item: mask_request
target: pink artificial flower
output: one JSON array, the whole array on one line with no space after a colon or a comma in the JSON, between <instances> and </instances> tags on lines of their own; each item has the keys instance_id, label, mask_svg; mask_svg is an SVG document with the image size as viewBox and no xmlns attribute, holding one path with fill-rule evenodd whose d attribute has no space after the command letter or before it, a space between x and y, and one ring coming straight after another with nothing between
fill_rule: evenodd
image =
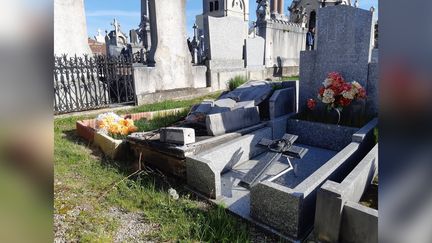
<instances>
[{"instance_id":1,"label":"pink artificial flower","mask_svg":"<svg viewBox=\"0 0 432 243\"><path fill-rule=\"evenodd\" d=\"M366 98L366 90L364 88L360 88L359 90L358 97L359 98L363 99Z\"/></svg>"}]
</instances>

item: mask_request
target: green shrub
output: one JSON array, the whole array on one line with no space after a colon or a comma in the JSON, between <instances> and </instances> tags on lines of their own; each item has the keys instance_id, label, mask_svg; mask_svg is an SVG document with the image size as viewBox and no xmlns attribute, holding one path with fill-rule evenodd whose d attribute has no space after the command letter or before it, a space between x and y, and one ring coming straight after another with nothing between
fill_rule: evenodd
<instances>
[{"instance_id":1,"label":"green shrub","mask_svg":"<svg viewBox=\"0 0 432 243\"><path fill-rule=\"evenodd\" d=\"M243 76L235 76L235 77L230 79L228 83L228 87L230 91L232 91L243 84L247 82L246 78Z\"/></svg>"}]
</instances>

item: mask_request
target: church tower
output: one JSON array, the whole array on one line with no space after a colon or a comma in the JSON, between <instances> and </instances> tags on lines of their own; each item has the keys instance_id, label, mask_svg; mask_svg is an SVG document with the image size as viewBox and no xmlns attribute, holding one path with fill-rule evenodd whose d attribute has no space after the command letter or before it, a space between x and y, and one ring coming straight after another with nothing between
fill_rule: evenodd
<instances>
[{"instance_id":1,"label":"church tower","mask_svg":"<svg viewBox=\"0 0 432 243\"><path fill-rule=\"evenodd\" d=\"M203 15L206 15L216 17L220 17L231 16L240 18L247 22L249 21L249 0L203 0Z\"/></svg>"}]
</instances>

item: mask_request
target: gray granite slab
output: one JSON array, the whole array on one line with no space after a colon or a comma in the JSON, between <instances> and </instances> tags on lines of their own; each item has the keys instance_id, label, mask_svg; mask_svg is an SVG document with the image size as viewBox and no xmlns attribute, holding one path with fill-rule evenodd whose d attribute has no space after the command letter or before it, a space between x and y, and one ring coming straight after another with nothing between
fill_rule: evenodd
<instances>
[{"instance_id":1,"label":"gray granite slab","mask_svg":"<svg viewBox=\"0 0 432 243\"><path fill-rule=\"evenodd\" d=\"M236 101L229 98L221 98L223 99L219 99L215 101L214 102L214 106L221 107L233 108L236 104Z\"/></svg>"},{"instance_id":2,"label":"gray granite slab","mask_svg":"<svg viewBox=\"0 0 432 243\"><path fill-rule=\"evenodd\" d=\"M314 233L317 240L329 240L333 242L341 241L344 242L350 238L349 242L355 242L355 239L360 239L365 242L377 242L377 228L370 228L374 225L376 226L378 219L376 210L365 210L354 205L354 207L346 207L347 203L357 204L377 173L378 167L378 145L376 145L359 163L341 183L328 180L318 191L316 204L315 227ZM356 222L365 220L371 224L367 225L357 225ZM368 234L375 236L373 237L365 236ZM343 215L348 212L348 216ZM351 215L348 211L352 212Z\"/></svg>"},{"instance_id":3,"label":"gray granite slab","mask_svg":"<svg viewBox=\"0 0 432 243\"><path fill-rule=\"evenodd\" d=\"M252 107L254 108L239 109L231 111L223 112L224 113L211 114L206 116L206 126L208 134L214 136L221 135L226 133L235 131L240 129L258 124L260 121L260 119L258 107Z\"/></svg>"},{"instance_id":4,"label":"gray granite slab","mask_svg":"<svg viewBox=\"0 0 432 243\"><path fill-rule=\"evenodd\" d=\"M253 108L255 105L255 101L251 100L253 101L249 101L237 102L236 105L232 108L233 110L243 108Z\"/></svg>"},{"instance_id":5,"label":"gray granite slab","mask_svg":"<svg viewBox=\"0 0 432 243\"><path fill-rule=\"evenodd\" d=\"M214 114L221 113L233 110L236 105L236 101L232 100L234 99L227 98L223 98L215 101L214 100L213 106L208 113L209 114Z\"/></svg>"},{"instance_id":6,"label":"gray granite slab","mask_svg":"<svg viewBox=\"0 0 432 243\"><path fill-rule=\"evenodd\" d=\"M255 184L259 182L259 178L261 178L267 169L271 166L273 162L275 162L280 159L281 155L280 153L270 152L268 152L263 158L259 160L259 162L244 175L241 180L241 186L243 186L247 188L253 187Z\"/></svg>"},{"instance_id":7,"label":"gray granite slab","mask_svg":"<svg viewBox=\"0 0 432 243\"><path fill-rule=\"evenodd\" d=\"M293 189L294 188L318 169L325 163L333 157L337 152L330 150L320 148L306 145L298 143L295 144L298 146L303 147L309 150L306 154L302 159L295 159L291 158L291 162L294 167L296 167L296 171L291 171L275 180L273 182Z\"/></svg>"},{"instance_id":8,"label":"gray granite slab","mask_svg":"<svg viewBox=\"0 0 432 243\"><path fill-rule=\"evenodd\" d=\"M306 100L310 98L316 98L318 91L329 72L340 72L347 81L356 81L366 87L368 76L368 66L370 59L372 44L372 13L369 11L349 6L342 5L333 7L319 8L316 18L321 20L317 22L317 36L316 51L301 52L300 63L300 110L306 110Z\"/></svg>"},{"instance_id":9,"label":"gray granite slab","mask_svg":"<svg viewBox=\"0 0 432 243\"><path fill-rule=\"evenodd\" d=\"M348 127L307 121L294 119L287 120L287 133L294 134L299 136L298 142L304 144L323 148L336 151L339 151L349 144L352 140L352 135L359 130L358 128Z\"/></svg>"},{"instance_id":10,"label":"gray granite slab","mask_svg":"<svg viewBox=\"0 0 432 243\"><path fill-rule=\"evenodd\" d=\"M228 93L221 96L220 98L230 98L238 102L247 101L255 101L255 105L257 106L272 94L273 90L273 86L270 82L264 81L249 81L232 91Z\"/></svg>"},{"instance_id":11,"label":"gray granite slab","mask_svg":"<svg viewBox=\"0 0 432 243\"><path fill-rule=\"evenodd\" d=\"M212 100L208 101L202 101L197 107L194 111L194 112L203 113L207 114L211 109L214 105L214 101L210 101Z\"/></svg>"},{"instance_id":12,"label":"gray granite slab","mask_svg":"<svg viewBox=\"0 0 432 243\"><path fill-rule=\"evenodd\" d=\"M287 168L287 162L282 158L270 168L260 180L261 182L249 190L240 186L239 183L246 173L250 171L266 153L261 154L249 160L237 163L220 176L220 184L214 187L220 190L219 198L211 201L225 205L232 212L258 225L278 234L291 241L302 241L312 229L315 215L316 199L317 190L328 180L340 181L345 178L371 148L369 142L370 132L377 125L375 120L358 130L357 142L352 142L340 150L336 151L327 148L323 148L302 144L297 144L310 150L302 160L292 159L292 163L297 166L296 173L290 172L279 178L281 181L268 181L275 175ZM215 179L211 172L208 177L196 181L195 183L206 183ZM200 173L196 172L192 177L202 177L208 172ZM212 163L211 171L219 170ZM205 165L209 160L202 158ZM223 151L228 151L229 143Z\"/></svg>"},{"instance_id":13,"label":"gray granite slab","mask_svg":"<svg viewBox=\"0 0 432 243\"><path fill-rule=\"evenodd\" d=\"M246 161L266 151L268 149L258 144L263 138L271 139L271 128L266 127L237 138L213 148L208 150L203 153L196 155L199 157L211 161L214 165L214 167L222 173L228 171L233 167L238 164Z\"/></svg>"},{"instance_id":14,"label":"gray granite slab","mask_svg":"<svg viewBox=\"0 0 432 243\"><path fill-rule=\"evenodd\" d=\"M167 128L162 128L160 132L160 141L166 143L171 143L175 144L184 145L190 144L195 142L195 130L191 128L175 127L165 127Z\"/></svg>"},{"instance_id":15,"label":"gray granite slab","mask_svg":"<svg viewBox=\"0 0 432 243\"><path fill-rule=\"evenodd\" d=\"M366 88L367 97L366 104L366 114L370 116L377 116L379 109L379 64L377 63L371 63L369 65L368 80Z\"/></svg>"},{"instance_id":16,"label":"gray granite slab","mask_svg":"<svg viewBox=\"0 0 432 243\"><path fill-rule=\"evenodd\" d=\"M186 161L187 181L188 185L197 190L201 193L212 198L219 198L221 195L221 173L228 171L234 166L238 164L246 161L264 152L267 149L257 144L264 138L272 138L271 128L266 127L234 139L233 140L217 146L202 153L185 157Z\"/></svg>"},{"instance_id":17,"label":"gray granite slab","mask_svg":"<svg viewBox=\"0 0 432 243\"><path fill-rule=\"evenodd\" d=\"M243 176L259 162L259 160L266 156L266 152L262 154L257 156L250 160L237 165L231 170L223 174L221 178L222 186L222 197L218 201L218 203L221 203L227 207L231 211L242 217L251 220L253 219L250 216L250 194L249 190L243 187L238 185ZM262 180L268 179L276 175L286 169L288 165L285 160L281 158L281 159L272 164L270 168L264 174L261 179Z\"/></svg>"},{"instance_id":18,"label":"gray granite slab","mask_svg":"<svg viewBox=\"0 0 432 243\"><path fill-rule=\"evenodd\" d=\"M286 88L284 89L276 90L271 97L269 101L269 107L270 119L274 119L294 112L296 111L296 105L297 107L296 100L297 102L296 96L296 92L295 88Z\"/></svg>"}]
</instances>

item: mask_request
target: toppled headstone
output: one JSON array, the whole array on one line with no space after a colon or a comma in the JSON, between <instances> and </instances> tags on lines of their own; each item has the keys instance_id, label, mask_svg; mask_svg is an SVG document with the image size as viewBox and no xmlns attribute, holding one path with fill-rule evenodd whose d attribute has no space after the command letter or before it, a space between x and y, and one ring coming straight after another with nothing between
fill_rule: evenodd
<instances>
[{"instance_id":1,"label":"toppled headstone","mask_svg":"<svg viewBox=\"0 0 432 243\"><path fill-rule=\"evenodd\" d=\"M252 99L252 101L248 101L238 102L236 104L232 109L233 110L239 109L243 108L243 109L247 108L251 108L255 107L255 103Z\"/></svg>"},{"instance_id":2,"label":"toppled headstone","mask_svg":"<svg viewBox=\"0 0 432 243\"><path fill-rule=\"evenodd\" d=\"M266 81L249 81L236 89L228 93L221 96L220 98L229 98L234 100L238 102L249 101L254 101L256 106L257 106L267 98L270 96L273 91L273 86L270 82Z\"/></svg>"},{"instance_id":3,"label":"toppled headstone","mask_svg":"<svg viewBox=\"0 0 432 243\"><path fill-rule=\"evenodd\" d=\"M292 113L296 111L296 90L293 88L285 88L287 89L276 90L273 94L269 101L269 107L270 119L274 119L278 117Z\"/></svg>"},{"instance_id":4,"label":"toppled headstone","mask_svg":"<svg viewBox=\"0 0 432 243\"><path fill-rule=\"evenodd\" d=\"M161 142L177 144L182 145L190 144L195 142L195 130L191 128L175 127L169 127L165 128L162 128L160 132L160 140Z\"/></svg>"},{"instance_id":5,"label":"toppled headstone","mask_svg":"<svg viewBox=\"0 0 432 243\"><path fill-rule=\"evenodd\" d=\"M232 111L225 112L221 113L213 114L206 116L206 125L207 131L209 135L216 136L220 135L254 125L258 124L260 121L259 111L258 107L252 107L254 108L239 109Z\"/></svg>"},{"instance_id":6,"label":"toppled headstone","mask_svg":"<svg viewBox=\"0 0 432 243\"><path fill-rule=\"evenodd\" d=\"M231 111L236 104L236 101L232 99L228 98L222 98L224 99L219 99L214 102L214 105L211 110L208 114L212 114L224 112Z\"/></svg>"},{"instance_id":7,"label":"toppled headstone","mask_svg":"<svg viewBox=\"0 0 432 243\"><path fill-rule=\"evenodd\" d=\"M205 100L203 101L197 106L195 110L193 110L193 112L204 113L208 113L214 105L214 101L210 100Z\"/></svg>"}]
</instances>

